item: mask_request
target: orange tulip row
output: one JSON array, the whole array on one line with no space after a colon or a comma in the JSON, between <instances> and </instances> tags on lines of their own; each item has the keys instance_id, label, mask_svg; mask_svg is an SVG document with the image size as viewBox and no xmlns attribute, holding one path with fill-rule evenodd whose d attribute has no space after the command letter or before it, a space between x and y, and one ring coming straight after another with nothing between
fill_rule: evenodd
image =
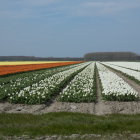
<instances>
[{"instance_id":1,"label":"orange tulip row","mask_svg":"<svg viewBox=\"0 0 140 140\"><path fill-rule=\"evenodd\" d=\"M6 75L11 74L24 72L38 70L47 68L51 68L56 67L69 65L74 64L82 63L82 61L78 61L76 62L65 62L53 63L39 64L33 64L19 65L14 65L8 66L10 65L4 65L0 66L0 75Z\"/></svg>"}]
</instances>

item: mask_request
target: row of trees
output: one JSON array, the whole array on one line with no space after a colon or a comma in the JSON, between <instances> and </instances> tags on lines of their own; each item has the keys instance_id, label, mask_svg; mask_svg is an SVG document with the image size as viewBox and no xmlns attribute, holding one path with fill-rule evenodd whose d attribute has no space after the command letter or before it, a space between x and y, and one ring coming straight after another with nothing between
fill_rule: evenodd
<instances>
[{"instance_id":1,"label":"row of trees","mask_svg":"<svg viewBox=\"0 0 140 140\"><path fill-rule=\"evenodd\" d=\"M0 56L0 61L83 61L83 58L78 58L70 57L72 58L68 57L64 57L60 58L49 57L45 58L41 57L27 56Z\"/></svg>"},{"instance_id":2,"label":"row of trees","mask_svg":"<svg viewBox=\"0 0 140 140\"><path fill-rule=\"evenodd\" d=\"M89 61L93 60L98 61L135 61L140 60L140 56L132 52L96 52L94 53L89 53L84 56L84 60Z\"/></svg>"},{"instance_id":3,"label":"row of trees","mask_svg":"<svg viewBox=\"0 0 140 140\"><path fill-rule=\"evenodd\" d=\"M132 52L93 52L95 53L90 53L84 54L86 55L82 58L74 57L64 57L60 58L52 57L48 57L44 58L42 57L26 56L0 56L0 61L84 61L82 60L89 61L140 61L140 55L138 55Z\"/></svg>"}]
</instances>

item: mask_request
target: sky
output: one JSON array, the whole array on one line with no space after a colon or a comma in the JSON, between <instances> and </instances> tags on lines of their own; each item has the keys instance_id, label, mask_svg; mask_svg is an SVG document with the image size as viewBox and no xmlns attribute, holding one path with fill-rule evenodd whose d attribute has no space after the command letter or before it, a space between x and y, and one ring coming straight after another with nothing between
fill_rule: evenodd
<instances>
[{"instance_id":1,"label":"sky","mask_svg":"<svg viewBox=\"0 0 140 140\"><path fill-rule=\"evenodd\" d=\"M123 51L131 51L140 54L140 0L0 0L0 56L22 56L29 56L52 57L82 57L86 53L92 52Z\"/></svg>"}]
</instances>

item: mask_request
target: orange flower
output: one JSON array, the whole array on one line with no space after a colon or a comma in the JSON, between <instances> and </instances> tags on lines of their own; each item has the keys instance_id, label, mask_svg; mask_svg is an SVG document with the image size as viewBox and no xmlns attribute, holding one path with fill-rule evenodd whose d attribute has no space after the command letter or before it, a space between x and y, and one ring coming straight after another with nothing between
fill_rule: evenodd
<instances>
[{"instance_id":1,"label":"orange flower","mask_svg":"<svg viewBox=\"0 0 140 140\"><path fill-rule=\"evenodd\" d=\"M47 68L51 68L56 67L69 65L74 64L81 63L84 61L78 61L76 62L65 62L53 63L39 64L33 64L19 65L1 65L0 68L0 75L5 75L24 72L30 71L43 69Z\"/></svg>"}]
</instances>

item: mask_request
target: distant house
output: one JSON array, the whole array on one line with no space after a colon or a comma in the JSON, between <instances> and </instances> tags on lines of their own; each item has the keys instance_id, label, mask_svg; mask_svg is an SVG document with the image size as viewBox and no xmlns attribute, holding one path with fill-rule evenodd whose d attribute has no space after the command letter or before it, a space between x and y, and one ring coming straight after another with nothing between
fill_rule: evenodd
<instances>
[{"instance_id":1,"label":"distant house","mask_svg":"<svg viewBox=\"0 0 140 140\"><path fill-rule=\"evenodd\" d=\"M95 61L93 60L98 61L135 61L140 60L140 56L132 52L92 52L94 53L89 53L85 54L84 59L86 61L92 61L90 60Z\"/></svg>"}]
</instances>

